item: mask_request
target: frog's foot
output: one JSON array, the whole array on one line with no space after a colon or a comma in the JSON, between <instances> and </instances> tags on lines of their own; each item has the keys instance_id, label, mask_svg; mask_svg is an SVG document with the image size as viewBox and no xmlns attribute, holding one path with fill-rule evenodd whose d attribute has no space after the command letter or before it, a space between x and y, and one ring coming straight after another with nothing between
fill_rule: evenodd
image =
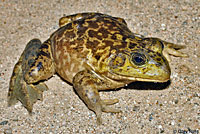
<instances>
[{"instance_id":1,"label":"frog's foot","mask_svg":"<svg viewBox=\"0 0 200 134\"><path fill-rule=\"evenodd\" d=\"M28 84L24 81L23 76L21 64L21 60L19 60L19 62L15 65L13 73L10 81L10 85L8 95L8 106L10 106L16 104L19 100L25 108L26 108L30 115L32 112L33 105L37 100L41 100L43 99L42 94L43 91L48 90L48 88L44 83L32 84Z\"/></svg>"},{"instance_id":2,"label":"frog's foot","mask_svg":"<svg viewBox=\"0 0 200 134\"><path fill-rule=\"evenodd\" d=\"M29 85L25 83L27 82L24 82L22 90L21 89L22 94L18 96L18 99L27 110L30 113L28 114L32 114L33 104L37 102L37 100L39 100L43 101L43 91L48 90L48 86L47 88L46 84L42 83L40 83L36 85L31 84ZM22 93L27 92L24 94Z\"/></svg>"},{"instance_id":3,"label":"frog's foot","mask_svg":"<svg viewBox=\"0 0 200 134\"><path fill-rule=\"evenodd\" d=\"M79 96L84 102L90 110L94 111L97 117L97 124L101 124L102 122L101 116L102 112L107 112L116 113L121 112L120 110L112 108L113 107L108 107L108 105L112 105L118 102L118 99L111 99L101 100L99 94L98 89L96 88L102 87L99 85L103 85L103 82L99 79L94 76L93 75L91 72L85 71L83 71L76 74L73 80L73 84L74 88L78 94Z\"/></svg>"},{"instance_id":4,"label":"frog's foot","mask_svg":"<svg viewBox=\"0 0 200 134\"><path fill-rule=\"evenodd\" d=\"M105 100L100 100L100 103L93 104L95 105L93 107L92 105L87 107L90 107L88 108L95 112L97 119L97 123L98 125L102 124L102 120L101 116L102 112L113 113L117 113L121 112L121 110L106 106L108 105L112 105L119 102L119 100L117 99L109 99Z\"/></svg>"},{"instance_id":5,"label":"frog's foot","mask_svg":"<svg viewBox=\"0 0 200 134\"><path fill-rule=\"evenodd\" d=\"M171 43L163 41L162 42L164 43L164 47L163 54L168 61L170 62L171 60L170 55L176 56L179 57L188 57L188 55L179 51L178 50L186 48L186 46L180 45L178 45Z\"/></svg>"}]
</instances>

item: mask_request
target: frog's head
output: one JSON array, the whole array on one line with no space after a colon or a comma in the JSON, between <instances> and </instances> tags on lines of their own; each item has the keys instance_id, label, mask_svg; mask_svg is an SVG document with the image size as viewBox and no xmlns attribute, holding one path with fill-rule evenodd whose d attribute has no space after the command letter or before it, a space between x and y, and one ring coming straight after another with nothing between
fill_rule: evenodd
<instances>
[{"instance_id":1,"label":"frog's head","mask_svg":"<svg viewBox=\"0 0 200 134\"><path fill-rule=\"evenodd\" d=\"M136 47L133 47L129 46L129 48L123 51L113 55L112 54L109 60L109 72L114 75L115 75L117 79L129 80L134 81L140 81L161 82L165 82L169 80L170 78L170 72L171 74L170 68L168 62L163 55L162 52L164 46L160 40L150 38L146 38L146 40L141 41L136 44L137 43L131 44L130 42L130 45L134 45Z\"/></svg>"}]
</instances>

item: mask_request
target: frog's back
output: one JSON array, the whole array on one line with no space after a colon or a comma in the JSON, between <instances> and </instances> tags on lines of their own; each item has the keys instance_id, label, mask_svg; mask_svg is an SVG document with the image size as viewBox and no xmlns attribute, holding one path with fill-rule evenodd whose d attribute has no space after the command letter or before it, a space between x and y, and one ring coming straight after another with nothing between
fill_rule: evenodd
<instances>
[{"instance_id":1,"label":"frog's back","mask_svg":"<svg viewBox=\"0 0 200 134\"><path fill-rule=\"evenodd\" d=\"M56 67L56 72L70 82L72 82L72 79L76 73L88 67L96 71L103 71L103 67L107 65L106 60L112 53L115 53L127 47L127 42L125 41L126 37L134 36L126 26L125 22L120 21L113 17L106 15L97 13L90 16L87 16L68 23L57 30L51 37L52 51Z\"/></svg>"}]
</instances>

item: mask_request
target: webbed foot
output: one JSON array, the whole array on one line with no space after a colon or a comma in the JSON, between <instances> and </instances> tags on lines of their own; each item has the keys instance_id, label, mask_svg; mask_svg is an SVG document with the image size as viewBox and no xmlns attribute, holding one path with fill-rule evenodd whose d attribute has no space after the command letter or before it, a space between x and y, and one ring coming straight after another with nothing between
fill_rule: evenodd
<instances>
[{"instance_id":1,"label":"webbed foot","mask_svg":"<svg viewBox=\"0 0 200 134\"><path fill-rule=\"evenodd\" d=\"M37 100L43 100L43 96L42 95L43 91L48 90L48 88L45 83L39 83L32 85L34 84L28 84L24 81L22 73L21 62L18 62L15 66L10 82L10 85L8 95L8 106L10 106L15 105L19 100L25 108L26 108L30 115L32 113L33 105Z\"/></svg>"}]
</instances>

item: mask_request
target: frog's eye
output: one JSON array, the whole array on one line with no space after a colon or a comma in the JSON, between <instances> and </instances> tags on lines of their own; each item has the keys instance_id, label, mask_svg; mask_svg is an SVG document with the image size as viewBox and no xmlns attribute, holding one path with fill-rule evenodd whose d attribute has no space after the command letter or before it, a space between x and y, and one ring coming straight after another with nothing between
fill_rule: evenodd
<instances>
[{"instance_id":1,"label":"frog's eye","mask_svg":"<svg viewBox=\"0 0 200 134\"><path fill-rule=\"evenodd\" d=\"M132 62L136 65L140 66L146 63L147 59L145 55L144 54L135 52L136 53L132 53Z\"/></svg>"}]
</instances>

